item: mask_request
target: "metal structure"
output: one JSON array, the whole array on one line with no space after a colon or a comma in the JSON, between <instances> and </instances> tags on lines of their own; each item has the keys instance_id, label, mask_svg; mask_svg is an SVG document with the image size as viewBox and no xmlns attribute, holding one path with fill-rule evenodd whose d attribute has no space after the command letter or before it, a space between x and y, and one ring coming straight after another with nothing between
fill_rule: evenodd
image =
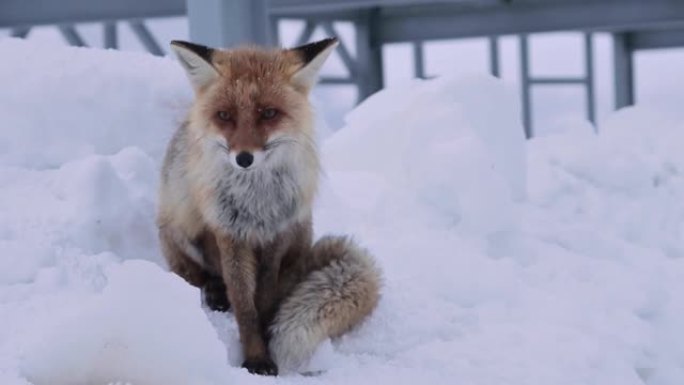
<instances>
[{"instance_id":1,"label":"metal structure","mask_svg":"<svg viewBox=\"0 0 684 385\"><path fill-rule=\"evenodd\" d=\"M527 137L533 136L531 87L548 84L571 84L585 86L587 102L587 117L594 121L594 86L591 32L609 32L614 38L615 100L617 108L634 104L633 54L636 50L684 46L684 0L124 0L95 2L91 0L1 0L0 5L0 28L10 28L12 36L25 37L33 26L55 25L71 45L85 45L73 25L84 22L102 22L106 48L117 48L117 23L127 23L149 52L159 55L164 52L144 24L145 19L161 17L189 15L191 40L207 44L226 47L245 42L270 43L277 40L277 21L283 19L299 19L307 24L298 42L307 42L316 27L323 28L326 34L336 34L333 21L346 21L354 24L356 41L340 45L338 52L349 73L347 77L323 78L325 84L356 84L360 100L382 88L383 70L381 49L383 44L401 42L413 43L415 77L425 77L423 42L436 39L475 37L489 37L490 73L499 75L498 35L520 34L523 116ZM529 70L529 55L528 34L554 31L585 31L585 75L578 78L541 78L532 76ZM356 56L352 56L347 44L355 44Z\"/></svg>"},{"instance_id":2,"label":"metal structure","mask_svg":"<svg viewBox=\"0 0 684 385\"><path fill-rule=\"evenodd\" d=\"M578 77L535 77L531 74L529 62L530 62L530 51L528 39L528 35L524 34L520 36L520 48L522 96L522 118L526 136L529 138L533 136L532 101L531 97L533 85L579 85L585 88L586 106L586 117L590 122L595 123L596 114L595 109L595 90L593 56L593 41L591 33L587 32L584 35L584 76Z\"/></svg>"},{"instance_id":3,"label":"metal structure","mask_svg":"<svg viewBox=\"0 0 684 385\"><path fill-rule=\"evenodd\" d=\"M157 55L163 55L164 51L144 23L145 19L181 16L186 14L186 7L185 0L161 0L157 1L143 0L92 1L84 0L52 1L48 0L1 0L0 5L0 28L10 28L10 36L17 37L27 37L33 27L42 26L55 26L70 45L77 46L86 46L86 43L74 25L81 23L98 22L102 24L104 40L104 48L118 48L118 28L120 24L127 24L148 52Z\"/></svg>"}]
</instances>

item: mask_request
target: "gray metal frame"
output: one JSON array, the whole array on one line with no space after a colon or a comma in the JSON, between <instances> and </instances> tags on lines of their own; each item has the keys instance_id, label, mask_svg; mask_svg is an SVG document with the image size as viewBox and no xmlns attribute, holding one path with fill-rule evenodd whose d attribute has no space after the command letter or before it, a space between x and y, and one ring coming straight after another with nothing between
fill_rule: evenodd
<instances>
[{"instance_id":1,"label":"gray metal frame","mask_svg":"<svg viewBox=\"0 0 684 385\"><path fill-rule=\"evenodd\" d=\"M127 0L105 1L79 0L0 0L0 28L10 28L10 36L24 38L28 36L33 27L44 26L55 26L68 44L75 46L88 46L78 30L77 23L98 22L102 23L104 42L104 48L118 48L118 24L127 24L147 51L155 55L161 55L165 52L145 24L146 19L186 15L186 7L185 0Z\"/></svg>"},{"instance_id":2,"label":"gray metal frame","mask_svg":"<svg viewBox=\"0 0 684 385\"><path fill-rule=\"evenodd\" d=\"M83 22L103 22L104 47L114 48L118 47L117 26L126 22L149 52L159 55L165 53L144 24L144 20L159 17L189 15L191 39L197 42L226 47L245 42L269 44L277 41L277 21L288 17L303 20L307 23L299 43L306 43L316 25L324 28L327 34L336 34L332 21L343 20L352 22L356 30L356 57L351 56L346 43L339 46L338 52L349 72L350 77L324 78L324 84L354 84L359 90L359 101L383 87L382 44L398 42L413 43L415 77L426 77L422 42L437 39L475 37L489 37L490 71L495 76L500 74L498 35L521 34L521 52L523 117L528 137L533 135L530 90L535 86L546 84L580 84L586 88L587 118L593 122L595 118L591 32L611 32L614 38L615 104L618 108L635 103L633 57L636 50L684 46L684 1L680 0L128 0L106 1L78 0L1 0L0 5L0 28L9 28L13 37L27 37L32 26L55 25L71 45L86 45L74 25ZM585 76L578 78L538 78L530 74L527 34L564 30L585 31Z\"/></svg>"},{"instance_id":3,"label":"gray metal frame","mask_svg":"<svg viewBox=\"0 0 684 385\"><path fill-rule=\"evenodd\" d=\"M379 10L378 38L384 42L403 42L417 39L423 40L528 33L568 30L641 30L668 24L681 24L684 13L684 2L677 0L325 0L271 0L271 14L279 16L329 18L341 19L353 18L355 14L374 8Z\"/></svg>"},{"instance_id":4,"label":"gray metal frame","mask_svg":"<svg viewBox=\"0 0 684 385\"><path fill-rule=\"evenodd\" d=\"M585 33L583 42L584 46L584 68L585 72L584 76L576 77L536 77L531 74L529 62L530 52L528 39L528 35L524 34L520 36L520 49L522 88L522 116L526 137L530 138L534 136L532 113L532 104L531 95L533 86L540 85L579 85L585 88L586 108L586 116L588 121L594 124L596 120L595 101L595 94L593 40L591 33Z\"/></svg>"},{"instance_id":5,"label":"gray metal frame","mask_svg":"<svg viewBox=\"0 0 684 385\"><path fill-rule=\"evenodd\" d=\"M247 42L262 44L267 44L271 42L270 22L267 9L267 0L232 1L222 0L187 0L187 13L190 20L190 40L211 46L220 47L228 47Z\"/></svg>"},{"instance_id":6,"label":"gray metal frame","mask_svg":"<svg viewBox=\"0 0 684 385\"><path fill-rule=\"evenodd\" d=\"M78 24L77 23L118 20L145 19L186 15L186 9L185 0L127 0L105 1L81 0L1 0L0 5L0 28L28 27L46 25Z\"/></svg>"},{"instance_id":7,"label":"gray metal frame","mask_svg":"<svg viewBox=\"0 0 684 385\"><path fill-rule=\"evenodd\" d=\"M634 49L630 42L630 38L628 33L613 33L613 44L615 97L615 108L621 108L635 104L635 90L633 57Z\"/></svg>"},{"instance_id":8,"label":"gray metal frame","mask_svg":"<svg viewBox=\"0 0 684 385\"><path fill-rule=\"evenodd\" d=\"M145 24L144 20L138 20L134 19L126 21L134 34L146 50L153 55L164 56L165 52ZM75 24L70 23L56 26L61 35L69 45L79 47L86 47L89 46L78 31ZM109 49L118 49L118 24L114 21L102 22L103 34L103 47ZM32 27L15 27L10 30L10 37L26 38L30 34Z\"/></svg>"},{"instance_id":9,"label":"gray metal frame","mask_svg":"<svg viewBox=\"0 0 684 385\"><path fill-rule=\"evenodd\" d=\"M635 99L633 57L636 50L684 46L684 1L676 0L445 0L438 1L401 0L271 0L271 17L295 17L320 20L357 20L360 15L375 12L373 33L361 44L372 45L400 42L413 42L414 51L414 76L425 78L422 43L426 40L483 36L489 36L490 71L495 77L500 75L498 36L506 34L520 34L522 118L527 138L533 136L531 89L540 85L579 85L585 88L587 119L595 124L596 119L592 32L611 32L614 38L615 98L616 108L632 105ZM530 74L528 33L574 30L584 31L584 76L543 78ZM376 66L357 67L357 72L366 73L373 78L382 79L382 70ZM359 89L361 99L380 89L367 86Z\"/></svg>"}]
</instances>

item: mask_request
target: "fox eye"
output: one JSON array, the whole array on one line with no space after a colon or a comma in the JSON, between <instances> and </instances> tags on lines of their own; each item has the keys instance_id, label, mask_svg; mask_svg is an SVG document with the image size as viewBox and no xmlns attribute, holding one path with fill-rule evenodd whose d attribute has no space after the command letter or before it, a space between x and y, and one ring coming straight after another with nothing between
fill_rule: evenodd
<instances>
[{"instance_id":1,"label":"fox eye","mask_svg":"<svg viewBox=\"0 0 684 385\"><path fill-rule=\"evenodd\" d=\"M231 121L232 119L231 114L226 111L218 111L217 113L217 117L221 120L227 122Z\"/></svg>"},{"instance_id":2,"label":"fox eye","mask_svg":"<svg viewBox=\"0 0 684 385\"><path fill-rule=\"evenodd\" d=\"M278 109L268 107L270 108L265 108L260 111L260 115L261 119L266 120L270 120L276 117L279 113Z\"/></svg>"}]
</instances>

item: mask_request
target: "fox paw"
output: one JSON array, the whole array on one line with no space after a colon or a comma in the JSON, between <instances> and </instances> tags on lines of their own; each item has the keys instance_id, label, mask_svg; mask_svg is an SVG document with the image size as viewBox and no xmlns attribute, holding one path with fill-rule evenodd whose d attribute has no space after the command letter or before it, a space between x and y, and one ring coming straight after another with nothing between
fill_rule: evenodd
<instances>
[{"instance_id":1,"label":"fox paw","mask_svg":"<svg viewBox=\"0 0 684 385\"><path fill-rule=\"evenodd\" d=\"M217 277L208 280L202 288L202 292L205 304L213 311L226 312L230 310L230 304L227 296L226 287L222 279Z\"/></svg>"},{"instance_id":2,"label":"fox paw","mask_svg":"<svg viewBox=\"0 0 684 385\"><path fill-rule=\"evenodd\" d=\"M246 360L241 366L249 371L249 373L262 375L277 376L278 374L278 369L276 365L270 358L266 357L267 358L252 360Z\"/></svg>"}]
</instances>

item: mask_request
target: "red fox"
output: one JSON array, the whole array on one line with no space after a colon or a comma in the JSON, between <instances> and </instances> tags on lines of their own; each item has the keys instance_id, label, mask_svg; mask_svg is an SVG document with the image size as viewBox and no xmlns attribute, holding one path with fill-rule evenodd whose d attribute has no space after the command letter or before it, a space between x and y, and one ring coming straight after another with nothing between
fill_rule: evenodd
<instances>
[{"instance_id":1,"label":"red fox","mask_svg":"<svg viewBox=\"0 0 684 385\"><path fill-rule=\"evenodd\" d=\"M320 166L314 139L313 114L308 95L324 62L337 44L337 39L332 38L291 49L240 48L232 50L221 50L175 40L171 45L193 86L196 97L187 118L170 141L163 164L157 221L162 250L171 270L193 285L202 289L204 302L210 309L225 311L231 308L237 321L244 357L243 367L252 373L271 375L300 368L324 339L339 336L356 325L373 311L379 301L380 273L371 255L347 238L329 236L312 243L312 204L316 193Z\"/></svg>"}]
</instances>

